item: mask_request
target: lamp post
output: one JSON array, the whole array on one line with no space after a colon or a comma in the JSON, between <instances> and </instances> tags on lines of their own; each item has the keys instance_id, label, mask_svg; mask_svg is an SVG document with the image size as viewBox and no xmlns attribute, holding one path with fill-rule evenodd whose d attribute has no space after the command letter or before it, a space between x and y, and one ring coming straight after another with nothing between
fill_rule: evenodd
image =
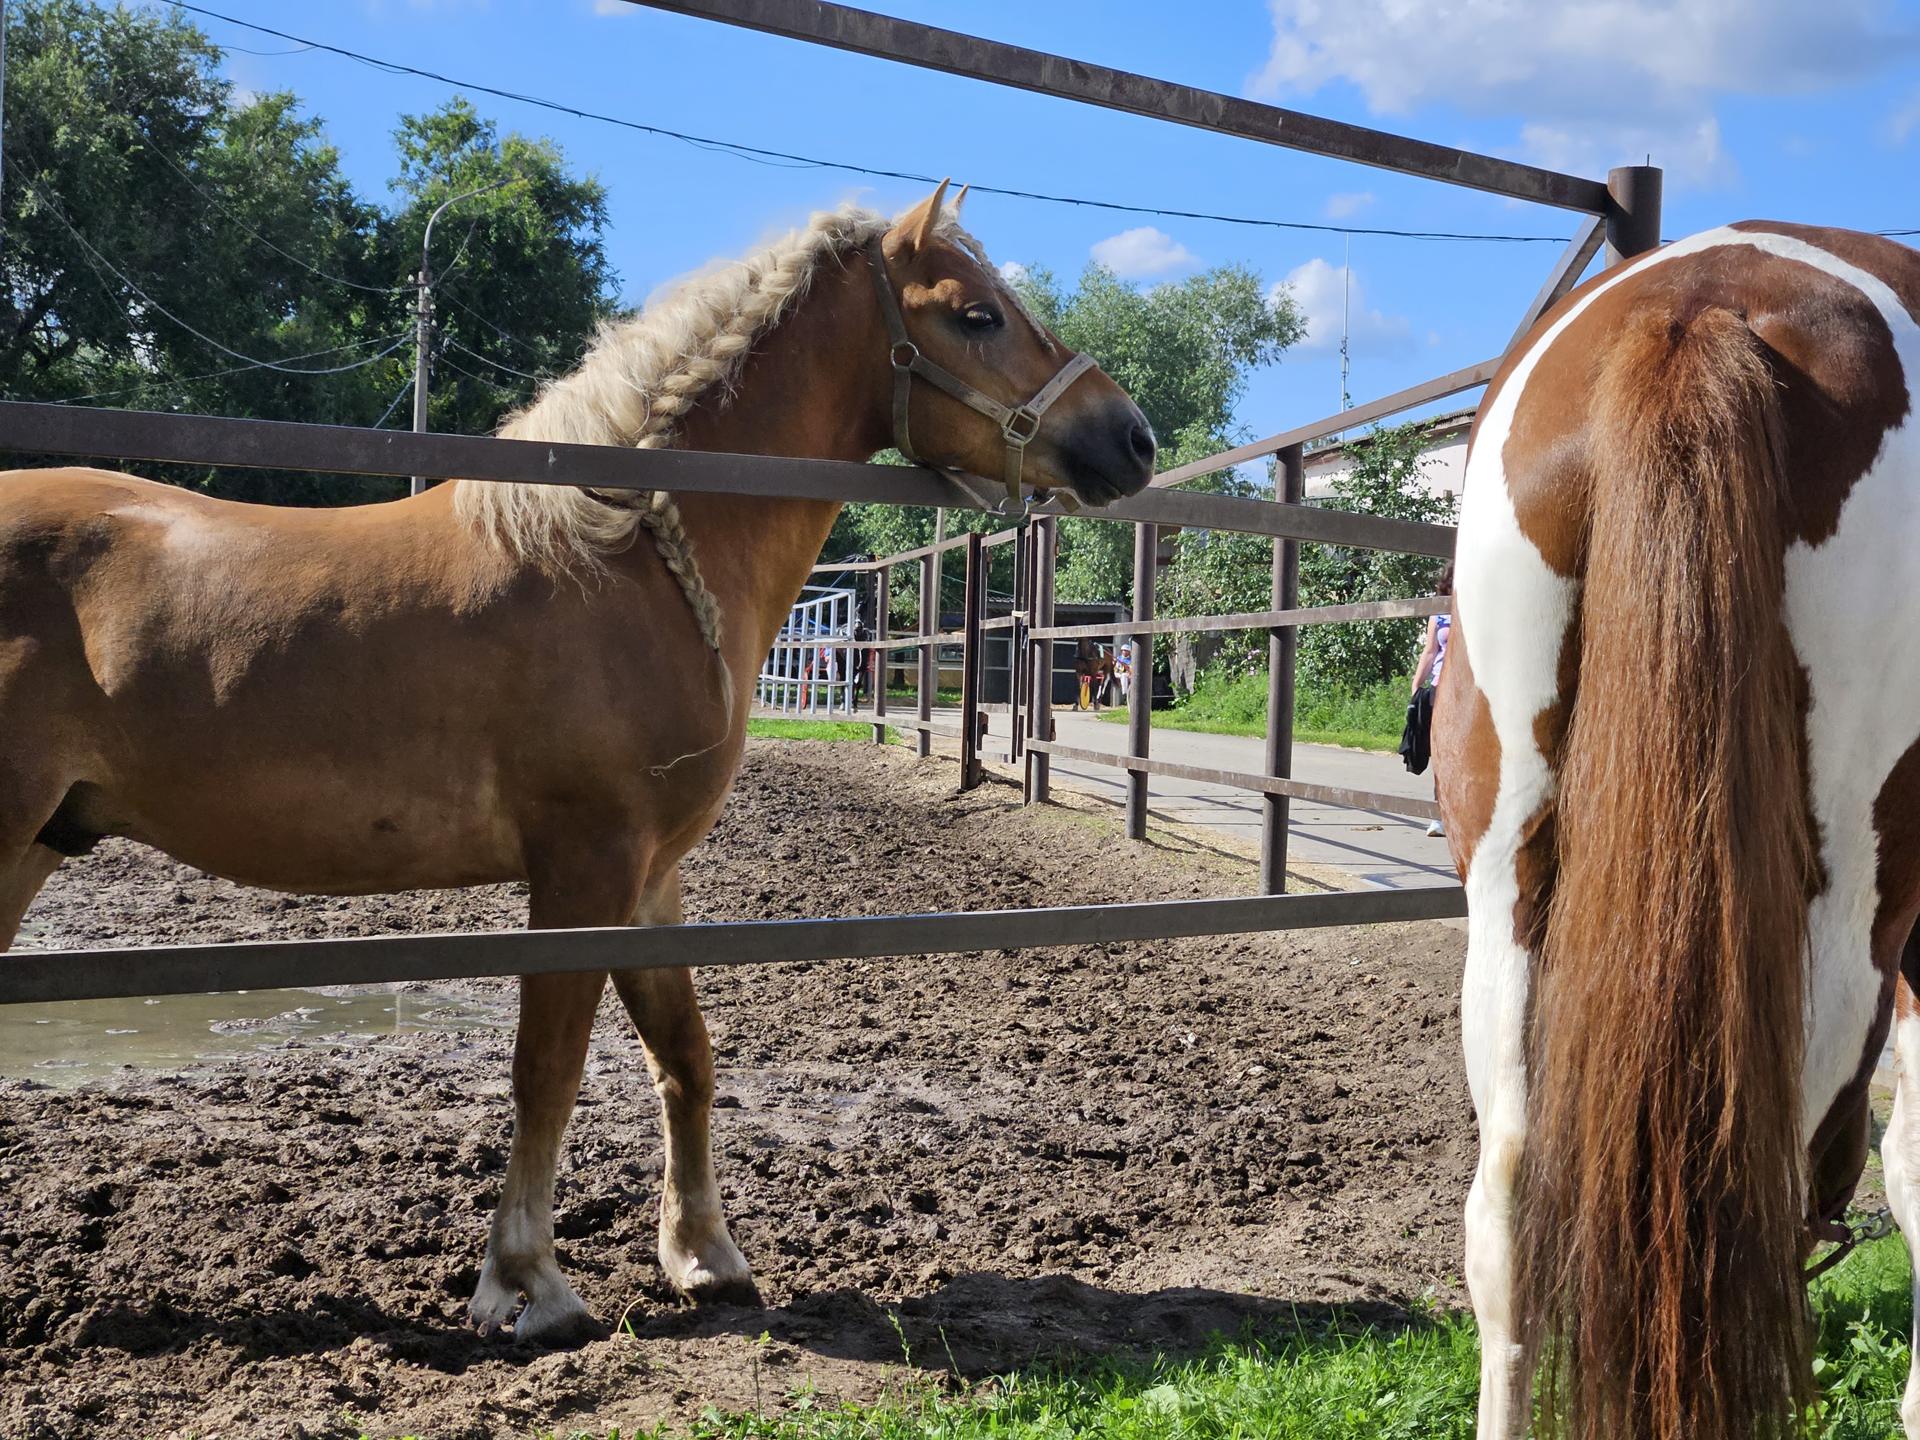
<instances>
[{"instance_id":1,"label":"lamp post","mask_svg":"<svg viewBox=\"0 0 1920 1440\"><path fill-rule=\"evenodd\" d=\"M417 283L416 322L416 370L414 380L414 410L413 431L426 434L427 427L432 319L431 280L429 264L429 249L434 227L441 215L456 204L518 182L525 177L511 176L451 197L433 210L424 232ZM419 495L426 487L425 477L415 476L411 478L410 494Z\"/></svg>"}]
</instances>

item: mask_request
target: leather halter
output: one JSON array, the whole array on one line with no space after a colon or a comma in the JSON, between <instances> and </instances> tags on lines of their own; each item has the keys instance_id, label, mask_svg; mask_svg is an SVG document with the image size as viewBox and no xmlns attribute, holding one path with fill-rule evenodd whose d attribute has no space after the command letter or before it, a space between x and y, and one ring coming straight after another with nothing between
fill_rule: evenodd
<instances>
[{"instance_id":1,"label":"leather halter","mask_svg":"<svg viewBox=\"0 0 1920 1440\"><path fill-rule=\"evenodd\" d=\"M928 359L909 337L900 303L888 275L879 237L868 242L866 252L889 337L889 360L894 373L893 398L894 445L909 462L925 464L910 445L909 406L913 376L917 375L1000 426L1006 449L1004 480L1007 491L1006 511L1021 509L1021 476L1025 447L1038 435L1044 413L1096 362L1086 353L1075 354L1025 405L1008 407Z\"/></svg>"}]
</instances>

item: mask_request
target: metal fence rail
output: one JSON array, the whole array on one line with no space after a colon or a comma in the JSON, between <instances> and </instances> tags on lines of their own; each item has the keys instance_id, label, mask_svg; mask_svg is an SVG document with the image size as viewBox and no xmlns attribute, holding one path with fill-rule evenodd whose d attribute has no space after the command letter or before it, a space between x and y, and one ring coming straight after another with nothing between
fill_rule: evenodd
<instances>
[{"instance_id":1,"label":"metal fence rail","mask_svg":"<svg viewBox=\"0 0 1920 1440\"><path fill-rule=\"evenodd\" d=\"M1268 629L1272 682L1266 775L1201 770L1149 758L1151 682L1134 685L1128 757L1099 757L1130 770L1129 833L1144 832L1147 775L1186 775L1246 786L1268 797L1262 883L1271 892L1283 886L1287 801L1302 797L1424 815L1423 803L1295 781L1290 770L1292 639L1299 625L1432 614L1425 599L1301 610L1297 596L1297 546L1305 541L1442 557L1452 553L1452 530L1301 505L1303 444L1487 382L1498 363L1492 360L1161 475L1147 491L1086 515L1139 526L1132 623L1054 626L1058 502L1035 504L1019 527L838 568L873 580L880 636L840 646L881 668L892 651L917 653L917 713L908 720L888 716L884 670L875 675L875 738L891 723L915 732L922 755L938 733L961 739L967 780L977 778L978 721L990 710L1010 715L1010 758L1025 758L1025 797L1047 798L1050 755L1091 757L1051 738L1055 642L1106 633L1143 644L1152 634L1226 628ZM1105 942L1462 915L1463 891L1445 887L1405 892L1280 896L1021 911L581 931L549 931L12 954L0 972L0 1003L619 968L798 961ZM0 448L19 454L114 458L210 466L708 493L970 509L994 509L994 490L917 468L511 440L0 401ZM1597 182L812 0L632 0L973 78L1588 213L1520 323L1521 334L1577 281L1604 239L1609 263L1658 245L1660 171L1628 166ZM1156 540L1166 527L1236 531L1273 540L1272 609L1196 620L1158 620L1151 614ZM987 551L1015 545L1014 613L993 627L1012 630L1011 703L983 705L976 668L969 673L962 729L950 731L932 721L937 646L959 637L969 667L979 666L988 624L982 613ZM1267 454L1276 457L1281 502L1192 493L1171 486ZM937 556L964 547L968 570L962 630L944 634L932 577ZM920 566L920 608L914 635L890 636L886 600L893 566Z\"/></svg>"},{"instance_id":2,"label":"metal fence rail","mask_svg":"<svg viewBox=\"0 0 1920 1440\"><path fill-rule=\"evenodd\" d=\"M349 984L403 982L585 971L788 963L1104 943L1463 916L1465 895L1457 886L1426 889L1248 897L1017 910L626 928L562 929L10 953L0 971L0 1004Z\"/></svg>"}]
</instances>

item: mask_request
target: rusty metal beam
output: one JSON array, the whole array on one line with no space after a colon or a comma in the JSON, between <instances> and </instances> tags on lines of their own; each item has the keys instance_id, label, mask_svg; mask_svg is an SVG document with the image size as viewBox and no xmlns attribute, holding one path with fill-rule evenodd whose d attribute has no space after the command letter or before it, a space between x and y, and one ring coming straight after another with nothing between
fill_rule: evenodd
<instances>
[{"instance_id":1,"label":"rusty metal beam","mask_svg":"<svg viewBox=\"0 0 1920 1440\"><path fill-rule=\"evenodd\" d=\"M1562 208L1596 214L1606 213L1610 199L1600 182L1307 114L818 0L628 0L634 3L1006 86Z\"/></svg>"},{"instance_id":2,"label":"rusty metal beam","mask_svg":"<svg viewBox=\"0 0 1920 1440\"><path fill-rule=\"evenodd\" d=\"M1197 782L1305 799L1342 807L1378 811L1422 819L1440 818L1436 802L1259 774L1188 765L1182 763L1086 749L1053 742L1029 741L1029 748L1038 748L1055 757Z\"/></svg>"},{"instance_id":3,"label":"rusty metal beam","mask_svg":"<svg viewBox=\"0 0 1920 1440\"><path fill-rule=\"evenodd\" d=\"M573 485L612 490L663 490L975 509L991 509L969 488L927 469L668 449L651 450L149 412L96 409L29 402L0 402L0 451L349 474ZM1453 529L1227 496L1147 491L1098 509L1072 510L1057 501L1034 505L1030 513L1208 528L1439 556L1452 554Z\"/></svg>"},{"instance_id":4,"label":"rusty metal beam","mask_svg":"<svg viewBox=\"0 0 1920 1440\"><path fill-rule=\"evenodd\" d=\"M1156 489L1169 487L1252 460L1272 455L1292 445L1306 445L1335 434L1485 384L1497 372L1502 358L1495 357L1304 425L1170 470L1154 477L1150 483Z\"/></svg>"},{"instance_id":5,"label":"rusty metal beam","mask_svg":"<svg viewBox=\"0 0 1920 1440\"><path fill-rule=\"evenodd\" d=\"M1030 629L1030 638L1066 639L1148 634L1283 629L1315 624L1418 618L1450 611L1452 602L1446 597L1415 597L1329 606L1232 613L1220 616L1167 618L1148 621L1104 622Z\"/></svg>"},{"instance_id":6,"label":"rusty metal beam","mask_svg":"<svg viewBox=\"0 0 1920 1440\"><path fill-rule=\"evenodd\" d=\"M928 955L1462 917L1465 894L1458 886L1425 889L1155 902L1039 909L634 928L522 931L11 953L0 970L0 1004L350 984L403 982L599 970L633 970Z\"/></svg>"}]
</instances>

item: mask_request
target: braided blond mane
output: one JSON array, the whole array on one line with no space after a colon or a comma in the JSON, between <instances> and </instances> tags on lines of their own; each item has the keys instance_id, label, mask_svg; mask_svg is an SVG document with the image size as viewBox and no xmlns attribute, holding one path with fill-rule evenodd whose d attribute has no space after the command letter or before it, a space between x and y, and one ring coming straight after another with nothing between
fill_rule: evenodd
<instances>
[{"instance_id":1,"label":"braided blond mane","mask_svg":"<svg viewBox=\"0 0 1920 1440\"><path fill-rule=\"evenodd\" d=\"M716 387L729 393L755 344L801 298L822 262L856 249L895 223L872 211L847 206L813 215L809 223L743 260L713 266L675 287L632 319L604 327L578 369L546 385L532 404L506 421L499 433L509 438L661 448L673 446L686 414ZM458 482L454 505L461 517L505 553L555 573L594 573L604 568L604 555L630 546L644 527L693 609L704 638L718 652L722 637L721 606L703 581L677 505L665 491L634 497L634 503L613 503L578 487ZM978 246L947 215L939 228L977 253Z\"/></svg>"}]
</instances>

